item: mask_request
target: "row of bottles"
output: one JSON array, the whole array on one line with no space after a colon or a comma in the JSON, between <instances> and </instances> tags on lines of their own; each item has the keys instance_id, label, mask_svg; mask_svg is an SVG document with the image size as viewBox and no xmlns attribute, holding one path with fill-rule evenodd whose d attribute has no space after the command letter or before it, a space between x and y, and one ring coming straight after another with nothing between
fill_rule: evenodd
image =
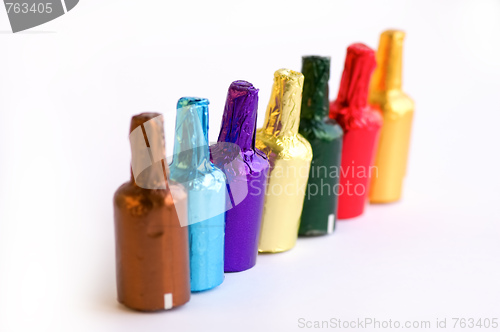
<instances>
[{"instance_id":1,"label":"row of bottles","mask_svg":"<svg viewBox=\"0 0 500 332\"><path fill-rule=\"evenodd\" d=\"M254 266L258 252L277 253L293 248L299 235L312 236L333 233L336 220L355 217L362 214L367 200L378 203L399 200L406 167L414 102L401 91L402 42L405 34L401 31L389 30L382 34L377 57L371 48L360 43L349 46L337 98L329 103L328 86L330 67L330 57L303 56L302 73L287 69L276 70L263 128L256 129L258 97L259 90L247 81L235 81L229 87L217 144L208 147L208 99L185 97L178 100L173 160L169 166L166 162L162 115L155 113L144 113L133 117L129 136L132 149L132 179L120 187L114 196L118 301L131 308L146 311L168 309L187 303L191 292L208 290L222 284L225 272L244 271Z\"/></svg>"}]
</instances>

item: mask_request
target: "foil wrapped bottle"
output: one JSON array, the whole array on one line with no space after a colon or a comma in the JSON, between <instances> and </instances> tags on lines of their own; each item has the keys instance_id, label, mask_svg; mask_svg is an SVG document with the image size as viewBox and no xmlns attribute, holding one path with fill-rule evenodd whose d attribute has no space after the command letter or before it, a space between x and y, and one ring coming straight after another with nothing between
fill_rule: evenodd
<instances>
[{"instance_id":1,"label":"foil wrapped bottle","mask_svg":"<svg viewBox=\"0 0 500 332\"><path fill-rule=\"evenodd\" d=\"M303 74L287 69L280 69L275 72L274 81L263 127L257 131L256 147L265 153L269 159L270 167L264 205L260 238L259 243L259 252L267 252L271 253L282 252L293 248L297 239L299 226L312 156L311 144L298 132L300 120L300 111L304 78Z\"/></svg>"},{"instance_id":2,"label":"foil wrapped bottle","mask_svg":"<svg viewBox=\"0 0 500 332\"><path fill-rule=\"evenodd\" d=\"M339 175L342 147L343 130L336 122L328 117L329 104L328 95L328 84L330 69L330 57L306 56L302 58L302 72L305 78L302 99L299 133L307 139L312 147L313 155L300 223L299 235L311 236L332 233L334 229L337 210Z\"/></svg>"},{"instance_id":3,"label":"foil wrapped bottle","mask_svg":"<svg viewBox=\"0 0 500 332\"><path fill-rule=\"evenodd\" d=\"M162 115L155 113L143 113L132 118L129 137L132 149L132 169L131 180L119 187L114 196L114 213L118 301L130 308L142 311L154 311L168 309L182 305L189 301L190 295L188 244L188 228L180 226L187 221L187 197L185 189L180 185L168 180L169 169L165 159L165 148Z\"/></svg>"},{"instance_id":4,"label":"foil wrapped bottle","mask_svg":"<svg viewBox=\"0 0 500 332\"><path fill-rule=\"evenodd\" d=\"M178 100L177 109L174 153L171 166L171 178L180 183L187 189L188 197L188 225L191 291L196 292L211 289L221 284L224 278L224 242L226 182L223 172L213 165L210 160L210 152L208 142L208 100L203 98L185 97Z\"/></svg>"},{"instance_id":5,"label":"foil wrapped bottle","mask_svg":"<svg viewBox=\"0 0 500 332\"><path fill-rule=\"evenodd\" d=\"M225 172L227 180L227 187L230 199L226 200L226 206L225 251L224 268L226 272L237 272L247 270L255 265L258 252L258 245L269 163L265 154L255 148L255 141L258 99L258 90L251 83L244 81L236 81L231 83L228 92L222 120L218 143L210 148L214 164Z\"/></svg>"},{"instance_id":6,"label":"foil wrapped bottle","mask_svg":"<svg viewBox=\"0 0 500 332\"><path fill-rule=\"evenodd\" d=\"M378 150L375 161L375 168L376 174L372 175L369 197L371 203L386 203L396 201L400 199L407 166L410 138L414 109L414 101L402 91L402 55L405 32L396 30L388 30L381 34L379 46L377 53L377 67L371 80L369 100L371 104L380 108L383 114L384 122L381 132Z\"/></svg>"},{"instance_id":7,"label":"foil wrapped bottle","mask_svg":"<svg viewBox=\"0 0 500 332\"><path fill-rule=\"evenodd\" d=\"M340 177L338 215L339 219L353 218L362 214L367 200L369 182L373 169L373 164L383 119L379 111L368 104L368 91L370 79L376 64L374 50L363 44L358 43L348 46L344 70L342 76L337 99L330 103L330 118L335 119L341 126L344 131Z\"/></svg>"}]
</instances>

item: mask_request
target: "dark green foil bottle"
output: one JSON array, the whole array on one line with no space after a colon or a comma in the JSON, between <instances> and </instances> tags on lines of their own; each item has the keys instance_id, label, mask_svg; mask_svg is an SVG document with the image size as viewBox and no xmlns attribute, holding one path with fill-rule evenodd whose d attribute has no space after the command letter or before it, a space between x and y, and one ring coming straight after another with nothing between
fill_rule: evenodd
<instances>
[{"instance_id":1,"label":"dark green foil bottle","mask_svg":"<svg viewBox=\"0 0 500 332\"><path fill-rule=\"evenodd\" d=\"M330 57L304 56L302 60L302 72L305 77L304 81L299 132L310 142L313 152L313 157L311 165L299 230L299 235L310 236L329 234L334 231L337 212L338 193L342 190L339 185L340 168L343 132L341 127L333 120L328 117L329 104L328 93L328 85L330 69Z\"/></svg>"}]
</instances>

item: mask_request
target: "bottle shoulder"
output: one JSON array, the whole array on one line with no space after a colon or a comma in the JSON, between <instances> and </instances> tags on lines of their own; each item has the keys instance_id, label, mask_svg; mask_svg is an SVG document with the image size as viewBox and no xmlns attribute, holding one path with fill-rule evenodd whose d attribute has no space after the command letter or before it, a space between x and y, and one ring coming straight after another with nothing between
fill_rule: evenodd
<instances>
[{"instance_id":1,"label":"bottle shoulder","mask_svg":"<svg viewBox=\"0 0 500 332\"><path fill-rule=\"evenodd\" d=\"M330 141L341 138L343 135L343 131L341 126L334 120L328 117L322 119L318 119L301 122L299 129L299 133L305 137L309 141L315 140Z\"/></svg>"},{"instance_id":2,"label":"bottle shoulder","mask_svg":"<svg viewBox=\"0 0 500 332\"><path fill-rule=\"evenodd\" d=\"M185 169L174 166L170 166L170 175L173 180L179 183L186 188L187 191L220 191L221 186L225 185L226 179L224 172L212 163L209 161L205 167L195 168L187 168Z\"/></svg>"},{"instance_id":3,"label":"bottle shoulder","mask_svg":"<svg viewBox=\"0 0 500 332\"><path fill-rule=\"evenodd\" d=\"M414 110L414 103L413 99L401 90L390 90L392 91L376 92L372 93L369 100L371 104L379 108L384 114L391 113L401 115L408 113L412 113Z\"/></svg>"},{"instance_id":4,"label":"bottle shoulder","mask_svg":"<svg viewBox=\"0 0 500 332\"><path fill-rule=\"evenodd\" d=\"M210 147L211 155L211 162L217 167L224 172L227 178L229 168L233 174L240 173L240 174L245 173L246 174L256 172L260 172L270 166L266 155L261 151L257 149L248 149L243 151L237 144L225 142L218 142Z\"/></svg>"},{"instance_id":5,"label":"bottle shoulder","mask_svg":"<svg viewBox=\"0 0 500 332\"><path fill-rule=\"evenodd\" d=\"M148 214L152 209L164 207L171 208L175 208L175 205L187 199L185 188L180 184L173 182L169 182L168 189L145 189L137 186L133 182L129 181L121 185L116 191L113 198L114 204L118 208L127 210L132 215L139 217Z\"/></svg>"},{"instance_id":6,"label":"bottle shoulder","mask_svg":"<svg viewBox=\"0 0 500 332\"><path fill-rule=\"evenodd\" d=\"M312 160L312 149L310 143L303 135L299 134L281 137L278 137L267 135L261 131L258 131L256 137L256 148L260 150L266 154L268 158L272 154L284 156L288 158L294 158L306 160Z\"/></svg>"}]
</instances>

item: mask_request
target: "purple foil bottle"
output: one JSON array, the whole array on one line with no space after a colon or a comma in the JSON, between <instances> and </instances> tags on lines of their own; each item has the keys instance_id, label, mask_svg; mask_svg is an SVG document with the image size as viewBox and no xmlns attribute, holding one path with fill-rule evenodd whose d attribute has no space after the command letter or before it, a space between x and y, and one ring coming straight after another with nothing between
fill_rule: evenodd
<instances>
[{"instance_id":1,"label":"purple foil bottle","mask_svg":"<svg viewBox=\"0 0 500 332\"><path fill-rule=\"evenodd\" d=\"M255 265L257 257L262 213L267 181L269 165L266 155L255 147L255 138L258 102L258 90L251 83L239 80L232 83L229 88L217 144L211 148L212 162L226 174L228 194L226 210L225 247L224 268L225 272L239 272L249 269Z\"/></svg>"}]
</instances>

